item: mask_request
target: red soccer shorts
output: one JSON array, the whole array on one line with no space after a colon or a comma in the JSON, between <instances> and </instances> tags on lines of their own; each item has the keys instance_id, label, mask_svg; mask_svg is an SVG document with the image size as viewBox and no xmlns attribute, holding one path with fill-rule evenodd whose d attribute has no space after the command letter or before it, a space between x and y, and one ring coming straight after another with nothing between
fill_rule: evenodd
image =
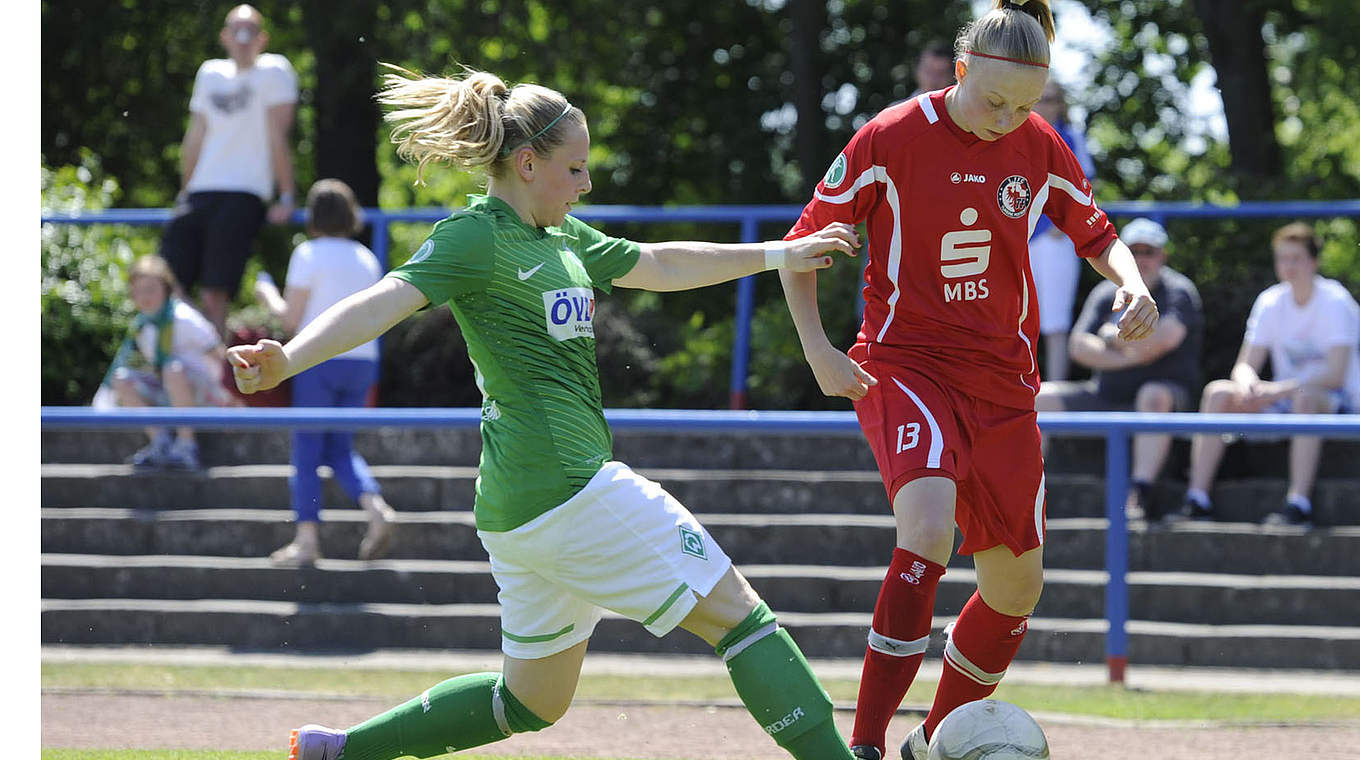
<instances>
[{"instance_id":1,"label":"red soccer shorts","mask_svg":"<svg viewBox=\"0 0 1360 760\"><path fill-rule=\"evenodd\" d=\"M1006 545L1016 556L1040 546L1044 540L1045 488L1040 436L1035 411L1002 406L960 393L924 373L870 359L862 366L879 381L864 398L854 403L858 420L875 457L890 503L902 485L919 477L942 476L955 480L957 492L955 521L965 538L958 553L969 554L999 545Z\"/></svg>"}]
</instances>

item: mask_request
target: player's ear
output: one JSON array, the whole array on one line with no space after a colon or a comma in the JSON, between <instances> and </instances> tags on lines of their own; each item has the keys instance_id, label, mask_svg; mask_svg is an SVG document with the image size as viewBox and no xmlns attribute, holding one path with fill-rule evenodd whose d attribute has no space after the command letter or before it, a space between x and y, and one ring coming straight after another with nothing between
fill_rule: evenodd
<instances>
[{"instance_id":1,"label":"player's ear","mask_svg":"<svg viewBox=\"0 0 1360 760\"><path fill-rule=\"evenodd\" d=\"M518 175L522 181L527 182L533 181L535 171L536 157L532 148L526 147L517 150L515 158L515 168Z\"/></svg>"},{"instance_id":2,"label":"player's ear","mask_svg":"<svg viewBox=\"0 0 1360 760\"><path fill-rule=\"evenodd\" d=\"M967 74L967 66L961 57L956 59L954 64L955 70L955 78L957 82L962 83Z\"/></svg>"}]
</instances>

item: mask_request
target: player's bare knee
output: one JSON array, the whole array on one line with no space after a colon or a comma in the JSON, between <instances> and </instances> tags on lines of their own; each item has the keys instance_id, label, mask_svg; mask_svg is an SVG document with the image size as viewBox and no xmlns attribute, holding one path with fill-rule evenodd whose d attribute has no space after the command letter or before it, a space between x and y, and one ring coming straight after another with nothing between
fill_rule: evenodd
<instances>
[{"instance_id":1,"label":"player's bare knee","mask_svg":"<svg viewBox=\"0 0 1360 760\"><path fill-rule=\"evenodd\" d=\"M744 577L732 565L708 595L700 597L694 608L679 626L714 645L748 617L760 602L760 598Z\"/></svg>"},{"instance_id":2,"label":"player's bare knee","mask_svg":"<svg viewBox=\"0 0 1360 760\"><path fill-rule=\"evenodd\" d=\"M557 722L565 715L573 700L576 684L575 680L550 678L536 679L512 678L508 673L505 679L506 687L522 704L536 716L549 724Z\"/></svg>"}]
</instances>

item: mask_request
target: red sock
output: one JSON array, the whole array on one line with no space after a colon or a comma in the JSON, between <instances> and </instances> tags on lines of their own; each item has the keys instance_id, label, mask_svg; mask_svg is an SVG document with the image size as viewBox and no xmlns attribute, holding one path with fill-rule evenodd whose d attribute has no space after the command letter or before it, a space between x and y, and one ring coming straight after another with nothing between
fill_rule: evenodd
<instances>
[{"instance_id":1,"label":"red sock","mask_svg":"<svg viewBox=\"0 0 1360 760\"><path fill-rule=\"evenodd\" d=\"M936 589L945 567L906 550L896 547L877 600L863 667L850 746L871 745L886 753L885 732L890 719L901 703L914 678L923 658L930 633Z\"/></svg>"},{"instance_id":2,"label":"red sock","mask_svg":"<svg viewBox=\"0 0 1360 760\"><path fill-rule=\"evenodd\" d=\"M975 592L967 603L954 624L946 644L943 670L932 707L925 721L927 736L931 735L938 724L953 709L968 702L985 698L992 694L1017 652L1026 630L1028 616L1008 616L995 611L985 603L979 593Z\"/></svg>"}]
</instances>

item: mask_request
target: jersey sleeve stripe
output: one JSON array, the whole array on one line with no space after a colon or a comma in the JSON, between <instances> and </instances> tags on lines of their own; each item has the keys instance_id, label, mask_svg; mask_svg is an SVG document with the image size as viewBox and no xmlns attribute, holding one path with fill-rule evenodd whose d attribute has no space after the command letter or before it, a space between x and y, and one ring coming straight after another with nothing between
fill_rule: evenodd
<instances>
[{"instance_id":1,"label":"jersey sleeve stripe","mask_svg":"<svg viewBox=\"0 0 1360 760\"><path fill-rule=\"evenodd\" d=\"M840 205L852 202L856 194L863 188L868 186L878 179L880 173L886 176L886 169L881 166L872 166L861 173L847 190L837 195L827 195L817 191L813 194L818 200L828 203Z\"/></svg>"},{"instance_id":2,"label":"jersey sleeve stripe","mask_svg":"<svg viewBox=\"0 0 1360 760\"><path fill-rule=\"evenodd\" d=\"M1050 185L1065 192L1083 206L1089 206L1093 204L1093 197L1077 188L1074 184L1065 178L1055 174L1050 173L1046 185Z\"/></svg>"},{"instance_id":3,"label":"jersey sleeve stripe","mask_svg":"<svg viewBox=\"0 0 1360 760\"><path fill-rule=\"evenodd\" d=\"M928 123L933 124L939 121L939 117L930 98L930 93L923 93L917 97L917 101L923 113L927 119Z\"/></svg>"}]
</instances>

